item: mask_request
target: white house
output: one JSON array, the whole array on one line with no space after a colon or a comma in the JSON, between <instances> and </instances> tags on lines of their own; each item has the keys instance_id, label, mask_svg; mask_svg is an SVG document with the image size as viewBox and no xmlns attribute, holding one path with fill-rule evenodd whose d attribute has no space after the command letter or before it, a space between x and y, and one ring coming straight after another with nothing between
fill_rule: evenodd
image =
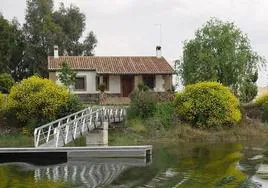
<instances>
[{"instance_id":1,"label":"white house","mask_svg":"<svg viewBox=\"0 0 268 188\"><path fill-rule=\"evenodd\" d=\"M49 56L48 61L49 79L53 80L60 84L59 76L62 63L65 62L72 70L76 71L77 75L74 90L73 92L79 96L84 101L91 101L96 99L98 95L98 85L103 83L106 87L106 92L108 96L113 97L113 96L120 97L128 97L133 89L137 88L138 84L143 83L147 85L152 90L156 92L165 92L171 90L172 84L172 75L175 71L173 69L161 54L161 47L156 47L156 56L58 56L58 48L54 48L54 56Z\"/></svg>"}]
</instances>

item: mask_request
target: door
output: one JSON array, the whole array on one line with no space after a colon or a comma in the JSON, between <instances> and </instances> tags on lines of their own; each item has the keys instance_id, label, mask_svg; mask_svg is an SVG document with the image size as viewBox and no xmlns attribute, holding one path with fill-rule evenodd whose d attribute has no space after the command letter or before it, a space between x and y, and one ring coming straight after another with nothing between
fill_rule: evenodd
<instances>
[{"instance_id":1,"label":"door","mask_svg":"<svg viewBox=\"0 0 268 188\"><path fill-rule=\"evenodd\" d=\"M124 97L128 97L129 95L132 91L134 87L134 76L128 75L123 75L125 76L121 76L121 96Z\"/></svg>"}]
</instances>

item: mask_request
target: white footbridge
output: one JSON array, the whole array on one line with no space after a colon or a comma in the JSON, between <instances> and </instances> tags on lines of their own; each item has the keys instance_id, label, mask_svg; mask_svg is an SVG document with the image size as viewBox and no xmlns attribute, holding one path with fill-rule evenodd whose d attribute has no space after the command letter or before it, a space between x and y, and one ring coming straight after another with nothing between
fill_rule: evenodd
<instances>
[{"instance_id":1,"label":"white footbridge","mask_svg":"<svg viewBox=\"0 0 268 188\"><path fill-rule=\"evenodd\" d=\"M88 132L102 127L104 122L108 122L108 124L123 121L125 117L126 113L126 109L121 107L101 107L95 108L89 107L85 109L62 118L39 127L34 130L34 147L62 147L67 144L83 135Z\"/></svg>"}]
</instances>

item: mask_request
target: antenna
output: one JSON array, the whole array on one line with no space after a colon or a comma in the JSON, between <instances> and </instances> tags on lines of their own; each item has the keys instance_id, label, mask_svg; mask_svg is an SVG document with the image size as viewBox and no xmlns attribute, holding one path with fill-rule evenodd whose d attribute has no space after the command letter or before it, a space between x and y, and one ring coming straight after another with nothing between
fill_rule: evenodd
<instances>
[{"instance_id":1,"label":"antenna","mask_svg":"<svg viewBox=\"0 0 268 188\"><path fill-rule=\"evenodd\" d=\"M163 45L162 44L162 24L154 24L154 25L159 27L159 46Z\"/></svg>"}]
</instances>

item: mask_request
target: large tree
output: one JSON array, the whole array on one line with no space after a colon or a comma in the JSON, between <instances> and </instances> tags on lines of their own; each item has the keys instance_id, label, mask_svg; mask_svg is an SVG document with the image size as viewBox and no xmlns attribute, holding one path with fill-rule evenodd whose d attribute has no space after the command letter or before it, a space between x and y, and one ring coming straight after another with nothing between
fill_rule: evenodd
<instances>
[{"instance_id":1,"label":"large tree","mask_svg":"<svg viewBox=\"0 0 268 188\"><path fill-rule=\"evenodd\" d=\"M31 65L30 70L33 74L39 74L43 76L47 76L47 55L53 55L53 46L58 44L59 48L59 54L72 55L80 55L89 54L85 53L90 49L86 47L85 42L79 42L85 29L85 15L81 13L79 8L73 5L67 8L61 3L59 10L54 11L53 6L53 0L27 0L26 21L24 28L26 35L27 46L25 55L26 57L26 61ZM97 42L94 34L94 38L91 45L94 46L90 51L92 56Z\"/></svg>"},{"instance_id":2,"label":"large tree","mask_svg":"<svg viewBox=\"0 0 268 188\"><path fill-rule=\"evenodd\" d=\"M15 80L19 80L26 76L27 74L27 64L23 61L25 44L25 38L22 30L20 26L20 25L16 19L14 19L10 22L7 20L0 14L0 73L7 73L12 75L12 76Z\"/></svg>"},{"instance_id":3,"label":"large tree","mask_svg":"<svg viewBox=\"0 0 268 188\"><path fill-rule=\"evenodd\" d=\"M234 92L243 102L247 102L253 99L257 92L257 88L256 83L258 75L257 73L259 65L260 65L266 61L254 51L253 51L248 38L234 23L221 21L215 18L212 18L201 28L196 31L194 39L185 42L183 49L183 57L180 63L180 74L185 85L203 81L217 81L231 88Z\"/></svg>"}]
</instances>

